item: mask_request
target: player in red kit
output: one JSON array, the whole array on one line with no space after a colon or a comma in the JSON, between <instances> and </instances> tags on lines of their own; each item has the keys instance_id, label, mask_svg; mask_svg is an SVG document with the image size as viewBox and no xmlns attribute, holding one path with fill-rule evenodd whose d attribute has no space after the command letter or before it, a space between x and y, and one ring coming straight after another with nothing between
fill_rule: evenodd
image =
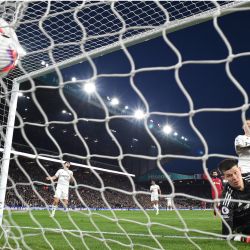
<instances>
[{"instance_id":1,"label":"player in red kit","mask_svg":"<svg viewBox=\"0 0 250 250\"><path fill-rule=\"evenodd\" d=\"M218 177L218 173L215 169L211 171L211 175L212 181L214 185L215 186L211 186L211 189L212 199L218 199L222 197L223 188L223 184L221 179ZM216 206L218 210L219 209L220 203L216 202ZM216 217L216 211L214 208L214 214ZM217 190L217 194L216 192Z\"/></svg>"}]
</instances>

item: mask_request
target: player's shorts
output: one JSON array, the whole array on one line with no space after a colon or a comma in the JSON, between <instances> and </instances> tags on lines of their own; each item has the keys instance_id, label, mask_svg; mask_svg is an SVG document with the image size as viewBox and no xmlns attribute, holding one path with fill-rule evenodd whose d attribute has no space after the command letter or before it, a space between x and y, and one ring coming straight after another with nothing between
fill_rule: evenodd
<instances>
[{"instance_id":1,"label":"player's shorts","mask_svg":"<svg viewBox=\"0 0 250 250\"><path fill-rule=\"evenodd\" d=\"M151 194L151 201L158 201L159 199L158 194Z\"/></svg>"},{"instance_id":2,"label":"player's shorts","mask_svg":"<svg viewBox=\"0 0 250 250\"><path fill-rule=\"evenodd\" d=\"M57 187L55 193L54 197L59 199L63 199L68 200L68 194L69 188L68 187L64 188L66 187L59 187L61 186Z\"/></svg>"},{"instance_id":3,"label":"player's shorts","mask_svg":"<svg viewBox=\"0 0 250 250\"><path fill-rule=\"evenodd\" d=\"M171 200L167 200L167 206L171 207L172 205L172 201Z\"/></svg>"}]
</instances>

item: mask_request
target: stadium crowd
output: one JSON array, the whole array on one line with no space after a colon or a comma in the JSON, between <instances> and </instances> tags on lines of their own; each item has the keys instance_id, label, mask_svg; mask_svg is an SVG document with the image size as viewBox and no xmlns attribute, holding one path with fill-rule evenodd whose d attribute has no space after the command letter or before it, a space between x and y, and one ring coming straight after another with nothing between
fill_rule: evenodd
<instances>
[{"instance_id":1,"label":"stadium crowd","mask_svg":"<svg viewBox=\"0 0 250 250\"><path fill-rule=\"evenodd\" d=\"M101 209L112 208L129 209L152 208L148 183L135 183L125 176L117 175L112 175L104 172L96 174L81 168L73 169L76 183L71 183L69 194L69 208L82 208ZM33 162L27 163L26 167L22 165L18 166L14 161L11 161L5 205L12 207L42 207L51 205L56 184L45 180L46 174L53 175L60 166L49 168L40 166ZM199 199L185 198L185 194L203 198L210 198L209 186L202 183L194 183L190 184L180 183L175 183L175 192L184 195L180 195L174 199L175 207L181 209L190 209L203 208ZM171 192L165 183L160 183L163 195ZM166 200L162 197L159 204L161 208L166 208ZM207 204L207 208L213 204Z\"/></svg>"}]
</instances>

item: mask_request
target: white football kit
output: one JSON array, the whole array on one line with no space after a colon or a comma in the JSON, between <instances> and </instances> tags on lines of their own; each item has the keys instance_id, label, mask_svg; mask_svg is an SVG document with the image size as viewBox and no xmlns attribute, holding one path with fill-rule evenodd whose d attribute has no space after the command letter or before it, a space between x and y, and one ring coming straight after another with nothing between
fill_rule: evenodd
<instances>
[{"instance_id":1,"label":"white football kit","mask_svg":"<svg viewBox=\"0 0 250 250\"><path fill-rule=\"evenodd\" d=\"M242 174L250 173L250 137L245 135L240 135L236 137L235 142L235 150L239 157L238 162L238 166L240 167Z\"/></svg>"},{"instance_id":2,"label":"white football kit","mask_svg":"<svg viewBox=\"0 0 250 250\"><path fill-rule=\"evenodd\" d=\"M55 198L64 199L68 200L69 184L70 180L73 176L73 172L71 170L65 169L61 169L56 172L55 176L58 177L58 181L55 194L54 196Z\"/></svg>"},{"instance_id":3,"label":"white football kit","mask_svg":"<svg viewBox=\"0 0 250 250\"><path fill-rule=\"evenodd\" d=\"M155 185L151 185L150 187L151 195L151 201L158 201L159 199L158 195L159 193L160 188L159 185L153 184Z\"/></svg>"},{"instance_id":4,"label":"white football kit","mask_svg":"<svg viewBox=\"0 0 250 250\"><path fill-rule=\"evenodd\" d=\"M173 206L173 202L171 201L173 201L171 197L167 197L166 199L167 201L167 205L168 207L172 207Z\"/></svg>"}]
</instances>

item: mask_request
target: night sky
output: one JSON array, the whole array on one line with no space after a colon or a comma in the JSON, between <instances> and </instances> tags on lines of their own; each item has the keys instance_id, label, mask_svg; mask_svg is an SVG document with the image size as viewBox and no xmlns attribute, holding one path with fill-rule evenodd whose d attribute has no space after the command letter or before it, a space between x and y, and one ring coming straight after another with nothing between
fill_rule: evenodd
<instances>
[{"instance_id":1,"label":"night sky","mask_svg":"<svg viewBox=\"0 0 250 250\"><path fill-rule=\"evenodd\" d=\"M182 66L179 70L179 75L181 82L192 99L195 110L213 108L220 108L227 109L239 107L244 104L244 97L228 76L225 69L226 65L225 61L229 53L227 47L215 29L212 20L168 34L169 39L179 51L182 57ZM190 111L189 102L178 86L175 76L176 70L170 70L159 70L140 72L136 73L133 79L136 86L147 100L150 112L164 112L173 114L167 116L154 114L148 118L154 120L154 127L158 123L162 124L169 123L178 134L187 137L191 156L202 156L205 150L199 138L190 126L188 116L181 117L175 114L187 113ZM126 104L132 109L140 107L145 110L143 102L131 87L129 75L117 77L111 74L127 74L131 72L131 65L123 50L114 52L94 59L98 77L96 81L98 92L102 97L117 97L120 101L119 107L123 109ZM207 154L225 154L235 156L234 140L237 135L243 133L241 116L242 112L239 108L238 111L222 112L212 112L206 111L197 113L193 117L194 124L206 141L209 149ZM176 54L165 42L162 36L130 47L128 50L133 59L136 70L143 68L175 65L178 61ZM232 47L233 54L237 54L250 51L250 15L249 10L224 16L218 19L218 24ZM248 94L250 92L249 75L250 55L237 57L229 65L231 73ZM201 161L176 159L164 165L165 169L171 172L186 173L203 173ZM93 67L86 61L62 71L65 82L73 77L83 80L91 78L93 74ZM83 94L73 88L70 84L68 90L64 90L65 96L70 92L69 98L75 100L80 107ZM210 157L206 164L209 169L214 168L223 157ZM205 62L201 64L194 63L202 60L214 60L209 64ZM63 108L58 106L58 113ZM109 74L102 78L101 74ZM52 115L51 120L57 120ZM21 89L29 88L24 85Z\"/></svg>"}]
</instances>

